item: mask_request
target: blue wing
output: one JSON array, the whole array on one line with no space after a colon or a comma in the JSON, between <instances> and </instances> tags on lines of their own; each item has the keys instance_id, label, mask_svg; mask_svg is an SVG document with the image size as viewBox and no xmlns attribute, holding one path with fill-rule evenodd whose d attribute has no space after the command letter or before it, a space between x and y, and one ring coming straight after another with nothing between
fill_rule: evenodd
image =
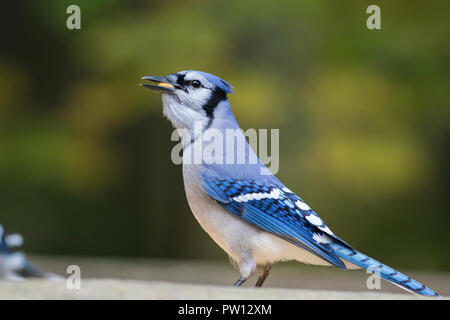
<instances>
[{"instance_id":1,"label":"blue wing","mask_svg":"<svg viewBox=\"0 0 450 320\"><path fill-rule=\"evenodd\" d=\"M297 196L285 187L266 184L253 180L244 180L209 178L203 177L203 187L207 193L211 197L231 213L256 226L280 237L324 259L330 263L342 269L346 269L344 263L339 259L330 243L337 241L350 248L345 242L333 234L316 213Z\"/></svg>"}]
</instances>

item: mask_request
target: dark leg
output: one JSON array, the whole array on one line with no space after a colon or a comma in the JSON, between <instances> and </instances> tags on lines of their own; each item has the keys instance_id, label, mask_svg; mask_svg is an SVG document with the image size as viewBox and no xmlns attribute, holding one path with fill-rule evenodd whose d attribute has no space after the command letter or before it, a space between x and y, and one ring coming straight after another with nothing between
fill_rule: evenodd
<instances>
[{"instance_id":1,"label":"dark leg","mask_svg":"<svg viewBox=\"0 0 450 320\"><path fill-rule=\"evenodd\" d=\"M234 284L235 287L238 287L242 285L246 280L250 278L255 271L257 267L253 257L247 252L242 252L242 257L237 261L230 258L231 262L239 269L239 272L241 276Z\"/></svg>"},{"instance_id":2,"label":"dark leg","mask_svg":"<svg viewBox=\"0 0 450 320\"><path fill-rule=\"evenodd\" d=\"M248 278L240 277L234 284L235 287L238 287L242 285L247 279Z\"/></svg>"},{"instance_id":3,"label":"dark leg","mask_svg":"<svg viewBox=\"0 0 450 320\"><path fill-rule=\"evenodd\" d=\"M257 287L261 287L267 278L269 274L271 267L270 263L266 265L260 266L257 267L257 272L259 276L259 277L255 286Z\"/></svg>"}]
</instances>

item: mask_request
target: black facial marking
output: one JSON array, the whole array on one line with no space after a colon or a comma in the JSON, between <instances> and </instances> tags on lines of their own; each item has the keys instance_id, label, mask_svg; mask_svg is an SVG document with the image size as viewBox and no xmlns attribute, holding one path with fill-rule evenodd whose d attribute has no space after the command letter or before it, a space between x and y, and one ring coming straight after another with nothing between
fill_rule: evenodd
<instances>
[{"instance_id":1,"label":"black facial marking","mask_svg":"<svg viewBox=\"0 0 450 320\"><path fill-rule=\"evenodd\" d=\"M183 74L178 74L177 83L178 85L183 86L186 84L185 77L185 75Z\"/></svg>"},{"instance_id":2,"label":"black facial marking","mask_svg":"<svg viewBox=\"0 0 450 320\"><path fill-rule=\"evenodd\" d=\"M211 125L213 121L214 117L214 110L218 105L220 102L227 99L227 95L226 92L216 87L216 88L212 90L212 94L210 98L207 102L203 107L203 110L205 110L206 114L209 119L208 123L205 129L204 130L208 129Z\"/></svg>"},{"instance_id":3,"label":"black facial marking","mask_svg":"<svg viewBox=\"0 0 450 320\"><path fill-rule=\"evenodd\" d=\"M226 100L227 96L225 92L218 88L216 88L212 90L212 94L210 98L203 107L203 110L205 110L207 116L211 119L214 117L214 110L221 101Z\"/></svg>"},{"instance_id":4,"label":"black facial marking","mask_svg":"<svg viewBox=\"0 0 450 320\"><path fill-rule=\"evenodd\" d=\"M187 86L189 83L189 81L185 80L185 75L183 74L177 74L177 80L178 88L183 90L183 91L187 93L188 92L187 87Z\"/></svg>"}]
</instances>

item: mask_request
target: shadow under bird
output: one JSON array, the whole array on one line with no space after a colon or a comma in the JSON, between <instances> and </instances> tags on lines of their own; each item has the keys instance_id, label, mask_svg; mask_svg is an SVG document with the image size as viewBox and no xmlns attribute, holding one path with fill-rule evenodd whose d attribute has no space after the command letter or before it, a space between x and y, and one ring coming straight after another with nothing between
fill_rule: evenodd
<instances>
[{"instance_id":1,"label":"shadow under bird","mask_svg":"<svg viewBox=\"0 0 450 320\"><path fill-rule=\"evenodd\" d=\"M413 293L428 296L438 296L438 294L426 286L358 251L332 232L322 219L298 196L279 181L257 157L247 142L231 110L227 95L233 92L233 87L225 81L209 73L192 71L183 71L165 76L147 76L142 78L150 81L141 85L162 94L163 113L181 134L183 149L183 174L185 190L189 205L195 217L203 228L228 255L241 274L240 278L235 282L235 286L239 286L255 273L259 276L255 286L262 286L269 273L272 264L278 261L295 260L309 264L335 266L343 270L361 268L378 274L383 278ZM217 131L225 138L227 130L236 130L234 144L243 148L226 145L230 143L229 139L225 140L222 148L214 149L214 161L192 162L192 157L197 151L210 147L211 140L202 138L211 133L217 138ZM227 161L230 152L236 152L245 159L244 163L235 161Z\"/></svg>"}]
</instances>

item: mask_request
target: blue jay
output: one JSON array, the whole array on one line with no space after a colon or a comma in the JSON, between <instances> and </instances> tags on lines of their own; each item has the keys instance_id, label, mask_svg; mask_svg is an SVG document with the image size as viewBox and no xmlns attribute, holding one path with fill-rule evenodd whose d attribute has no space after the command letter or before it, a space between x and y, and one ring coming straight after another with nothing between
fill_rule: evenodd
<instances>
[{"instance_id":1,"label":"blue jay","mask_svg":"<svg viewBox=\"0 0 450 320\"><path fill-rule=\"evenodd\" d=\"M14 249L23 245L23 239L21 235L16 233L7 233L1 224L0 226L0 278L11 280L23 280L26 278L38 278L59 279L63 278L55 274L39 271L27 260L24 253Z\"/></svg>"},{"instance_id":2,"label":"blue jay","mask_svg":"<svg viewBox=\"0 0 450 320\"><path fill-rule=\"evenodd\" d=\"M233 285L240 286L255 273L259 276L255 286L261 287L268 276L272 264L278 261L295 260L308 264L323 265L332 265L344 270L361 268L378 274L383 278L413 293L430 296L438 296L436 292L392 268L381 263L356 250L332 232L322 219L299 197L280 182L257 157L247 142L231 110L227 95L233 92L233 86L212 74L193 70L183 71L165 76L146 76L142 78L151 81L141 85L162 94L163 113L180 133L183 147L183 174L185 190L189 205L195 217L203 228L229 256L231 261L240 272L240 277ZM224 142L224 147L214 149L214 161L192 161L192 157L199 150L206 150L212 143L203 137L212 132L220 132L224 138L227 130L236 130L234 145L230 147L228 140ZM245 162L235 161L236 152L238 157L244 152ZM232 161L227 161L231 152L235 152ZM237 150L236 145L244 147Z\"/></svg>"}]
</instances>

